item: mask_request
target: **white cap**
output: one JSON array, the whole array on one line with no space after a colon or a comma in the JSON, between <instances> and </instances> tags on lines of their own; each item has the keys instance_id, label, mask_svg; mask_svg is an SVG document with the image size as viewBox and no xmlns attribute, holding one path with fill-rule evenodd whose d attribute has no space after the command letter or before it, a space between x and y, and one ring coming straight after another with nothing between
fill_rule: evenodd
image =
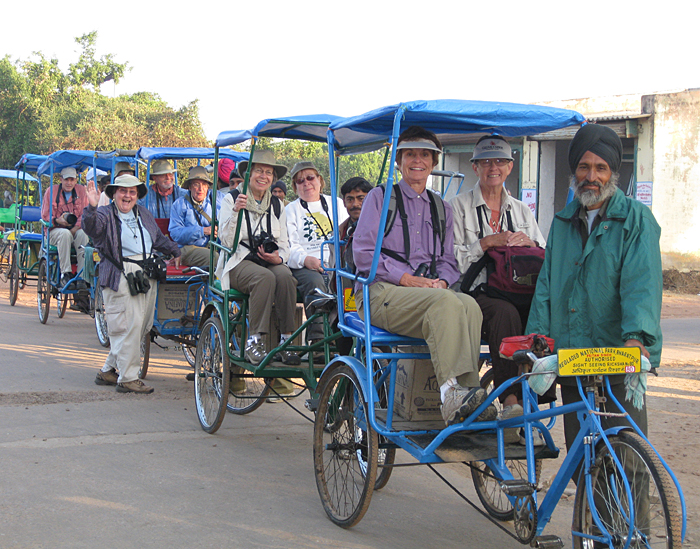
<instances>
[{"instance_id":1,"label":"white cap","mask_svg":"<svg viewBox=\"0 0 700 549\"><path fill-rule=\"evenodd\" d=\"M77 173L74 167L66 167L61 170L60 174L62 178L77 178Z\"/></svg>"},{"instance_id":2,"label":"white cap","mask_svg":"<svg viewBox=\"0 0 700 549\"><path fill-rule=\"evenodd\" d=\"M91 168L87 171L86 178L88 181L94 179L94 173L95 169ZM97 177L101 176L106 175L107 172L104 171L99 169L96 169Z\"/></svg>"}]
</instances>

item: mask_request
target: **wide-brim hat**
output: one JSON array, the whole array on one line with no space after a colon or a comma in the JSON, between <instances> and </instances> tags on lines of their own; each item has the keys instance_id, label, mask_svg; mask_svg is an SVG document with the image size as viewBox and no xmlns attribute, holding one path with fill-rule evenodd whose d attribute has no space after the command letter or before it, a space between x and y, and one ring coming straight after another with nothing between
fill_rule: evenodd
<instances>
[{"instance_id":1,"label":"wide-brim hat","mask_svg":"<svg viewBox=\"0 0 700 549\"><path fill-rule=\"evenodd\" d=\"M184 189L188 189L192 181L199 180L203 181L212 187L213 182L206 168L202 166L193 166L189 171L187 179L182 183L181 187Z\"/></svg>"},{"instance_id":2,"label":"wide-brim hat","mask_svg":"<svg viewBox=\"0 0 700 549\"><path fill-rule=\"evenodd\" d=\"M274 152L270 150L255 150L251 159L250 162L254 164L265 164L273 167L276 175L276 179L281 179L287 173L288 168L282 164L278 164L275 158ZM245 174L248 168L249 161L241 161L238 165L238 170L240 174Z\"/></svg>"},{"instance_id":3,"label":"wide-brim hat","mask_svg":"<svg viewBox=\"0 0 700 549\"><path fill-rule=\"evenodd\" d=\"M315 171L320 174L319 170L312 162L308 161L302 161L296 163L292 169L290 175L291 180L294 187L296 187L295 176L300 172L304 170L311 169Z\"/></svg>"},{"instance_id":4,"label":"wide-brim hat","mask_svg":"<svg viewBox=\"0 0 700 549\"><path fill-rule=\"evenodd\" d=\"M494 137L481 140L475 147L471 162L483 159L504 159L513 160L511 147L503 138L495 136Z\"/></svg>"},{"instance_id":5,"label":"wide-brim hat","mask_svg":"<svg viewBox=\"0 0 700 549\"><path fill-rule=\"evenodd\" d=\"M405 140L398 144L396 148L397 150L408 149L425 149L435 151L442 154L442 149L438 147L435 143L427 139L415 139L413 140Z\"/></svg>"},{"instance_id":6,"label":"wide-brim hat","mask_svg":"<svg viewBox=\"0 0 700 549\"><path fill-rule=\"evenodd\" d=\"M168 160L164 159L157 159L152 162L151 166L150 175L151 180L154 175L162 175L167 174L176 173L177 171Z\"/></svg>"},{"instance_id":7,"label":"wide-brim hat","mask_svg":"<svg viewBox=\"0 0 700 549\"><path fill-rule=\"evenodd\" d=\"M138 197L140 199L144 198L147 193L147 189L146 185L133 175L125 174L115 178L113 182L106 186L104 190L105 193L111 200L118 187L127 187L125 188L137 187Z\"/></svg>"},{"instance_id":8,"label":"wide-brim hat","mask_svg":"<svg viewBox=\"0 0 700 549\"><path fill-rule=\"evenodd\" d=\"M121 161L116 163L114 169L114 173L118 175L121 171L129 171L133 173L135 173L135 167L125 161Z\"/></svg>"}]
</instances>

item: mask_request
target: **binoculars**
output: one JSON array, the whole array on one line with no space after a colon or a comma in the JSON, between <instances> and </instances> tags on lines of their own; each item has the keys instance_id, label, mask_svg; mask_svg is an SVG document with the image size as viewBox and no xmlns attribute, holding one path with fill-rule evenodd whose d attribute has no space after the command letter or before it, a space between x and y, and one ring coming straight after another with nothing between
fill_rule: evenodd
<instances>
[{"instance_id":1,"label":"binoculars","mask_svg":"<svg viewBox=\"0 0 700 549\"><path fill-rule=\"evenodd\" d=\"M131 296L137 296L140 292L144 294L148 292L151 286L148 278L144 275L143 271L137 271L134 273L127 273L126 276L127 282Z\"/></svg>"}]
</instances>

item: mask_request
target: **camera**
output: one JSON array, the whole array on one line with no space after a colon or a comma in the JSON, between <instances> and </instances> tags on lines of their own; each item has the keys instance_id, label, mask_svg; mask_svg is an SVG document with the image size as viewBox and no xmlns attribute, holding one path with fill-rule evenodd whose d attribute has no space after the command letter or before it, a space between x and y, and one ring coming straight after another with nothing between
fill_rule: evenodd
<instances>
[{"instance_id":1,"label":"camera","mask_svg":"<svg viewBox=\"0 0 700 549\"><path fill-rule=\"evenodd\" d=\"M131 297L132 296L136 296L140 293L146 294L150 288L150 283L148 279L144 274L143 271L137 271L134 273L127 273L126 278Z\"/></svg>"},{"instance_id":2,"label":"camera","mask_svg":"<svg viewBox=\"0 0 700 549\"><path fill-rule=\"evenodd\" d=\"M417 277L422 277L430 279L438 279L437 274L429 272L429 265L426 263L421 263L416 269L413 275Z\"/></svg>"},{"instance_id":3,"label":"camera","mask_svg":"<svg viewBox=\"0 0 700 549\"><path fill-rule=\"evenodd\" d=\"M164 260L159 257L151 256L143 261L143 272L146 277L153 279L159 282L165 282L167 274L167 266Z\"/></svg>"},{"instance_id":4,"label":"camera","mask_svg":"<svg viewBox=\"0 0 700 549\"><path fill-rule=\"evenodd\" d=\"M261 231L259 234L254 236L252 246L254 252L256 252L259 247L262 246L265 253L272 253L279 248L276 239L271 235L265 231Z\"/></svg>"},{"instance_id":5,"label":"camera","mask_svg":"<svg viewBox=\"0 0 700 549\"><path fill-rule=\"evenodd\" d=\"M66 213L64 216L64 220L68 225L67 229L72 229L75 225L77 222L77 216L74 214L70 213Z\"/></svg>"}]
</instances>

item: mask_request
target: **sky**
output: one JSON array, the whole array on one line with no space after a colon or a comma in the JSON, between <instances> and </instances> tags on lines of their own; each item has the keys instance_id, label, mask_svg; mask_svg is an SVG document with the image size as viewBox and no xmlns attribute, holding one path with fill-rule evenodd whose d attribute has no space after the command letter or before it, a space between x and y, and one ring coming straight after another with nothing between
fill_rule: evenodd
<instances>
[{"instance_id":1,"label":"sky","mask_svg":"<svg viewBox=\"0 0 700 549\"><path fill-rule=\"evenodd\" d=\"M350 116L403 101L426 99L470 99L528 103L552 100L670 91L700 87L696 19L679 0L659 2L610 0L585 2L437 0L418 2L411 0L301 0L166 2L154 0L107 2L34 0L28 4L15 1L2 6L3 28L0 32L0 55L28 60L36 50L58 60L63 70L78 59L80 49L74 38L97 30L96 57L108 54L131 67L119 84L104 84L102 91L107 95L152 91L176 109L198 99L200 116L207 137L213 141L221 131L249 129L265 118L323 113Z\"/></svg>"}]
</instances>

